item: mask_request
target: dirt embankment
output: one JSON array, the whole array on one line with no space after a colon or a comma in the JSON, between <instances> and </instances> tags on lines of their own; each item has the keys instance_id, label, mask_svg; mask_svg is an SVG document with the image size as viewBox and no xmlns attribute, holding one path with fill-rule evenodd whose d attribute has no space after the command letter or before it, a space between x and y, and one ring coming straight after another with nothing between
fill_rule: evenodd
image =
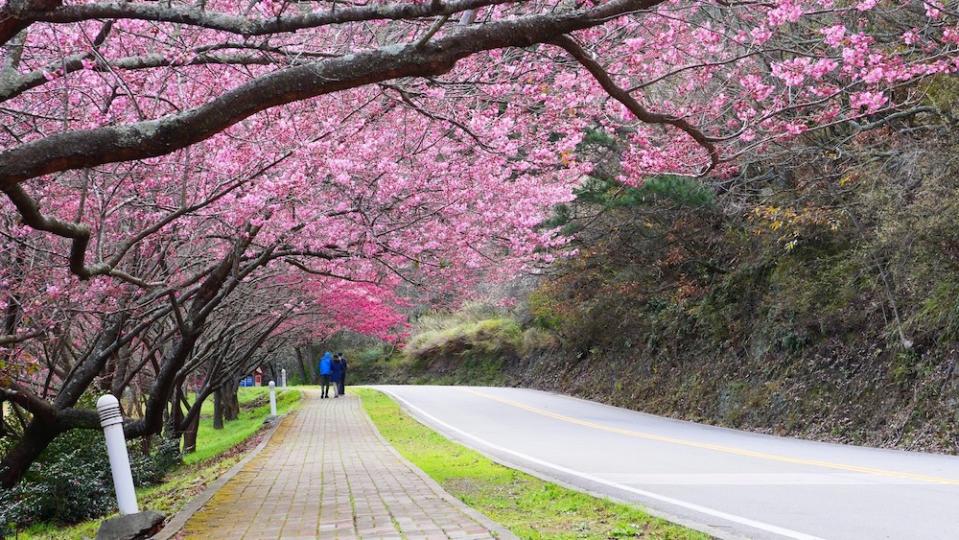
<instances>
[{"instance_id":1,"label":"dirt embankment","mask_svg":"<svg viewBox=\"0 0 959 540\"><path fill-rule=\"evenodd\" d=\"M727 351L696 354L681 359L625 353L580 355L567 351L542 352L521 358L481 359L448 359L414 367L404 363L381 367L372 376L364 376L365 382L499 385L528 387L576 396L649 413L722 426L817 440L955 454L959 448L959 377L954 362L939 362L932 359L906 374L898 363L885 357L881 348L852 349L838 346L833 355L798 358L788 363L746 359Z\"/></svg>"}]
</instances>

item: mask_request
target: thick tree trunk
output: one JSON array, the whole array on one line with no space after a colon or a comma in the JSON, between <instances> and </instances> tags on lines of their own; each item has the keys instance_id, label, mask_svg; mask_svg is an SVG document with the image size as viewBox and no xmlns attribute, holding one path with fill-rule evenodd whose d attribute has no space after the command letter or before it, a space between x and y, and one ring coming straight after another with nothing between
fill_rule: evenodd
<instances>
[{"instance_id":1,"label":"thick tree trunk","mask_svg":"<svg viewBox=\"0 0 959 540\"><path fill-rule=\"evenodd\" d=\"M224 300L227 294L238 286L239 280L232 281L225 292L223 289L234 268L236 257L251 244L253 235L238 241L231 252L227 254L214 271L204 280L193 301L189 312L191 327L200 329L185 332L164 361L149 392L144 417L136 422L130 424L124 429L128 436L140 436L161 431L163 409L175 386L182 383L178 378L178 373L195 347L204 323L214 307ZM248 272L269 260L264 253L245 271Z\"/></svg>"},{"instance_id":2,"label":"thick tree trunk","mask_svg":"<svg viewBox=\"0 0 959 540\"><path fill-rule=\"evenodd\" d=\"M163 438L172 441L180 441L183 432L179 429L182 423L183 417L183 413L181 404L182 394L182 389L178 385L173 392L169 399L169 411L163 426Z\"/></svg>"},{"instance_id":3,"label":"thick tree trunk","mask_svg":"<svg viewBox=\"0 0 959 540\"><path fill-rule=\"evenodd\" d=\"M270 380L274 381L278 386L279 384L279 380L278 375L275 364L271 363L267 366L270 372Z\"/></svg>"},{"instance_id":4,"label":"thick tree trunk","mask_svg":"<svg viewBox=\"0 0 959 540\"><path fill-rule=\"evenodd\" d=\"M122 395L125 388L124 382L128 373L130 352L128 346L122 346L114 358L114 367L112 380L110 384L110 392L122 402Z\"/></svg>"},{"instance_id":5,"label":"thick tree trunk","mask_svg":"<svg viewBox=\"0 0 959 540\"><path fill-rule=\"evenodd\" d=\"M196 450L199 422L199 415L195 415L183 432L183 454L188 454L193 452Z\"/></svg>"},{"instance_id":6,"label":"thick tree trunk","mask_svg":"<svg viewBox=\"0 0 959 540\"><path fill-rule=\"evenodd\" d=\"M0 486L7 489L12 488L22 479L31 464L56 437L62 431L57 427L35 419L29 424L17 444L7 452L0 464Z\"/></svg>"},{"instance_id":7,"label":"thick tree trunk","mask_svg":"<svg viewBox=\"0 0 959 540\"><path fill-rule=\"evenodd\" d=\"M224 418L223 403L224 399L223 396L224 390L222 386L214 392L213 399L213 428L217 430L224 428Z\"/></svg>"},{"instance_id":8,"label":"thick tree trunk","mask_svg":"<svg viewBox=\"0 0 959 540\"><path fill-rule=\"evenodd\" d=\"M297 359L297 363L300 369L302 376L302 384L310 384L314 382L310 376L312 370L308 369L306 361L302 351L299 347L295 348L295 352Z\"/></svg>"},{"instance_id":9,"label":"thick tree trunk","mask_svg":"<svg viewBox=\"0 0 959 540\"><path fill-rule=\"evenodd\" d=\"M224 395L223 412L225 421L231 421L237 419L240 409L238 398L238 383L232 381L225 390Z\"/></svg>"}]
</instances>

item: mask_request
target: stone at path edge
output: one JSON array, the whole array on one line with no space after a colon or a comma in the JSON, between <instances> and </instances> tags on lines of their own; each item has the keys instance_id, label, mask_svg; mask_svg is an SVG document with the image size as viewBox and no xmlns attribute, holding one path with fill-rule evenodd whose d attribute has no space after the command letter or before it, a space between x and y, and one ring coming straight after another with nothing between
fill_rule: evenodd
<instances>
[{"instance_id":1,"label":"stone at path edge","mask_svg":"<svg viewBox=\"0 0 959 540\"><path fill-rule=\"evenodd\" d=\"M97 533L96 540L139 540L149 538L161 529L165 518L164 515L154 511L143 511L138 513L118 516L107 520L102 524Z\"/></svg>"}]
</instances>

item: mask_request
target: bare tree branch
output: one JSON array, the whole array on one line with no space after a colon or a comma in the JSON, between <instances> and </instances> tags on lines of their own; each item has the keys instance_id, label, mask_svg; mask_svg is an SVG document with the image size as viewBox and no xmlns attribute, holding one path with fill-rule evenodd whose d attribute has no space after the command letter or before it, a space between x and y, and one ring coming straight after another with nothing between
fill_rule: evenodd
<instances>
[{"instance_id":1,"label":"bare tree branch","mask_svg":"<svg viewBox=\"0 0 959 540\"><path fill-rule=\"evenodd\" d=\"M6 190L25 180L46 174L72 169L163 155L205 139L254 114L279 105L400 77L437 75L449 71L458 60L481 51L510 47L521 47L546 42L565 33L594 26L613 18L658 4L663 0L613 0L594 8L562 14L529 16L467 27L417 48L412 45L395 45L289 68L263 76L222 95L199 107L157 119L123 125L65 132L25 144L0 154L0 189Z\"/></svg>"},{"instance_id":2,"label":"bare tree branch","mask_svg":"<svg viewBox=\"0 0 959 540\"><path fill-rule=\"evenodd\" d=\"M58 0L21 0L8 2L0 12L0 43L6 43L20 31L34 22L70 23L96 19L130 19L182 24L248 36L266 35L351 22L412 19L448 15L481 7L513 2L517 0L455 0L447 2L376 4L259 19L252 19L229 13L210 11L190 6L173 6L168 3L126 3L120 2L64 5Z\"/></svg>"},{"instance_id":3,"label":"bare tree branch","mask_svg":"<svg viewBox=\"0 0 959 540\"><path fill-rule=\"evenodd\" d=\"M670 125L679 129L687 134L707 152L710 158L710 164L700 174L706 174L720 162L719 152L712 139L687 121L683 119L649 111L644 107L623 88L618 85L601 65L571 37L565 35L554 38L550 42L564 49L590 72L608 94L628 108L640 121L651 124L657 124Z\"/></svg>"},{"instance_id":4,"label":"bare tree branch","mask_svg":"<svg viewBox=\"0 0 959 540\"><path fill-rule=\"evenodd\" d=\"M48 232L72 240L69 258L70 271L82 279L87 279L99 275L109 275L143 288L148 288L154 285L104 263L100 263L90 266L85 265L86 252L90 237L90 228L83 224L63 221L57 218L43 215L40 210L38 205L19 185L15 185L3 190L17 209L26 224L37 230Z\"/></svg>"},{"instance_id":5,"label":"bare tree branch","mask_svg":"<svg viewBox=\"0 0 959 540\"><path fill-rule=\"evenodd\" d=\"M0 335L0 346L5 346L18 343L39 337L43 335L44 331L35 331L24 334L16 335Z\"/></svg>"}]
</instances>

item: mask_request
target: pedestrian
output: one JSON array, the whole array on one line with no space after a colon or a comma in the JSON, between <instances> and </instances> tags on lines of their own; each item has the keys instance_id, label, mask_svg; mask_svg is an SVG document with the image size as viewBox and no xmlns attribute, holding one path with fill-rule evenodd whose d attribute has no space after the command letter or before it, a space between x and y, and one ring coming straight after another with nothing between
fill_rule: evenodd
<instances>
[{"instance_id":1,"label":"pedestrian","mask_svg":"<svg viewBox=\"0 0 959 540\"><path fill-rule=\"evenodd\" d=\"M341 354L337 353L333 358L332 365L332 380L334 387L334 397L340 397L342 391L340 381L344 374L344 367Z\"/></svg>"},{"instance_id":2,"label":"pedestrian","mask_svg":"<svg viewBox=\"0 0 959 540\"><path fill-rule=\"evenodd\" d=\"M321 380L321 399L328 398L330 385L331 382L333 358L331 352L325 352L318 364L318 369Z\"/></svg>"},{"instance_id":3,"label":"pedestrian","mask_svg":"<svg viewBox=\"0 0 959 540\"><path fill-rule=\"evenodd\" d=\"M340 365L338 384L338 391L339 395L345 394L345 380L347 372L347 361L341 352L339 355Z\"/></svg>"}]
</instances>

